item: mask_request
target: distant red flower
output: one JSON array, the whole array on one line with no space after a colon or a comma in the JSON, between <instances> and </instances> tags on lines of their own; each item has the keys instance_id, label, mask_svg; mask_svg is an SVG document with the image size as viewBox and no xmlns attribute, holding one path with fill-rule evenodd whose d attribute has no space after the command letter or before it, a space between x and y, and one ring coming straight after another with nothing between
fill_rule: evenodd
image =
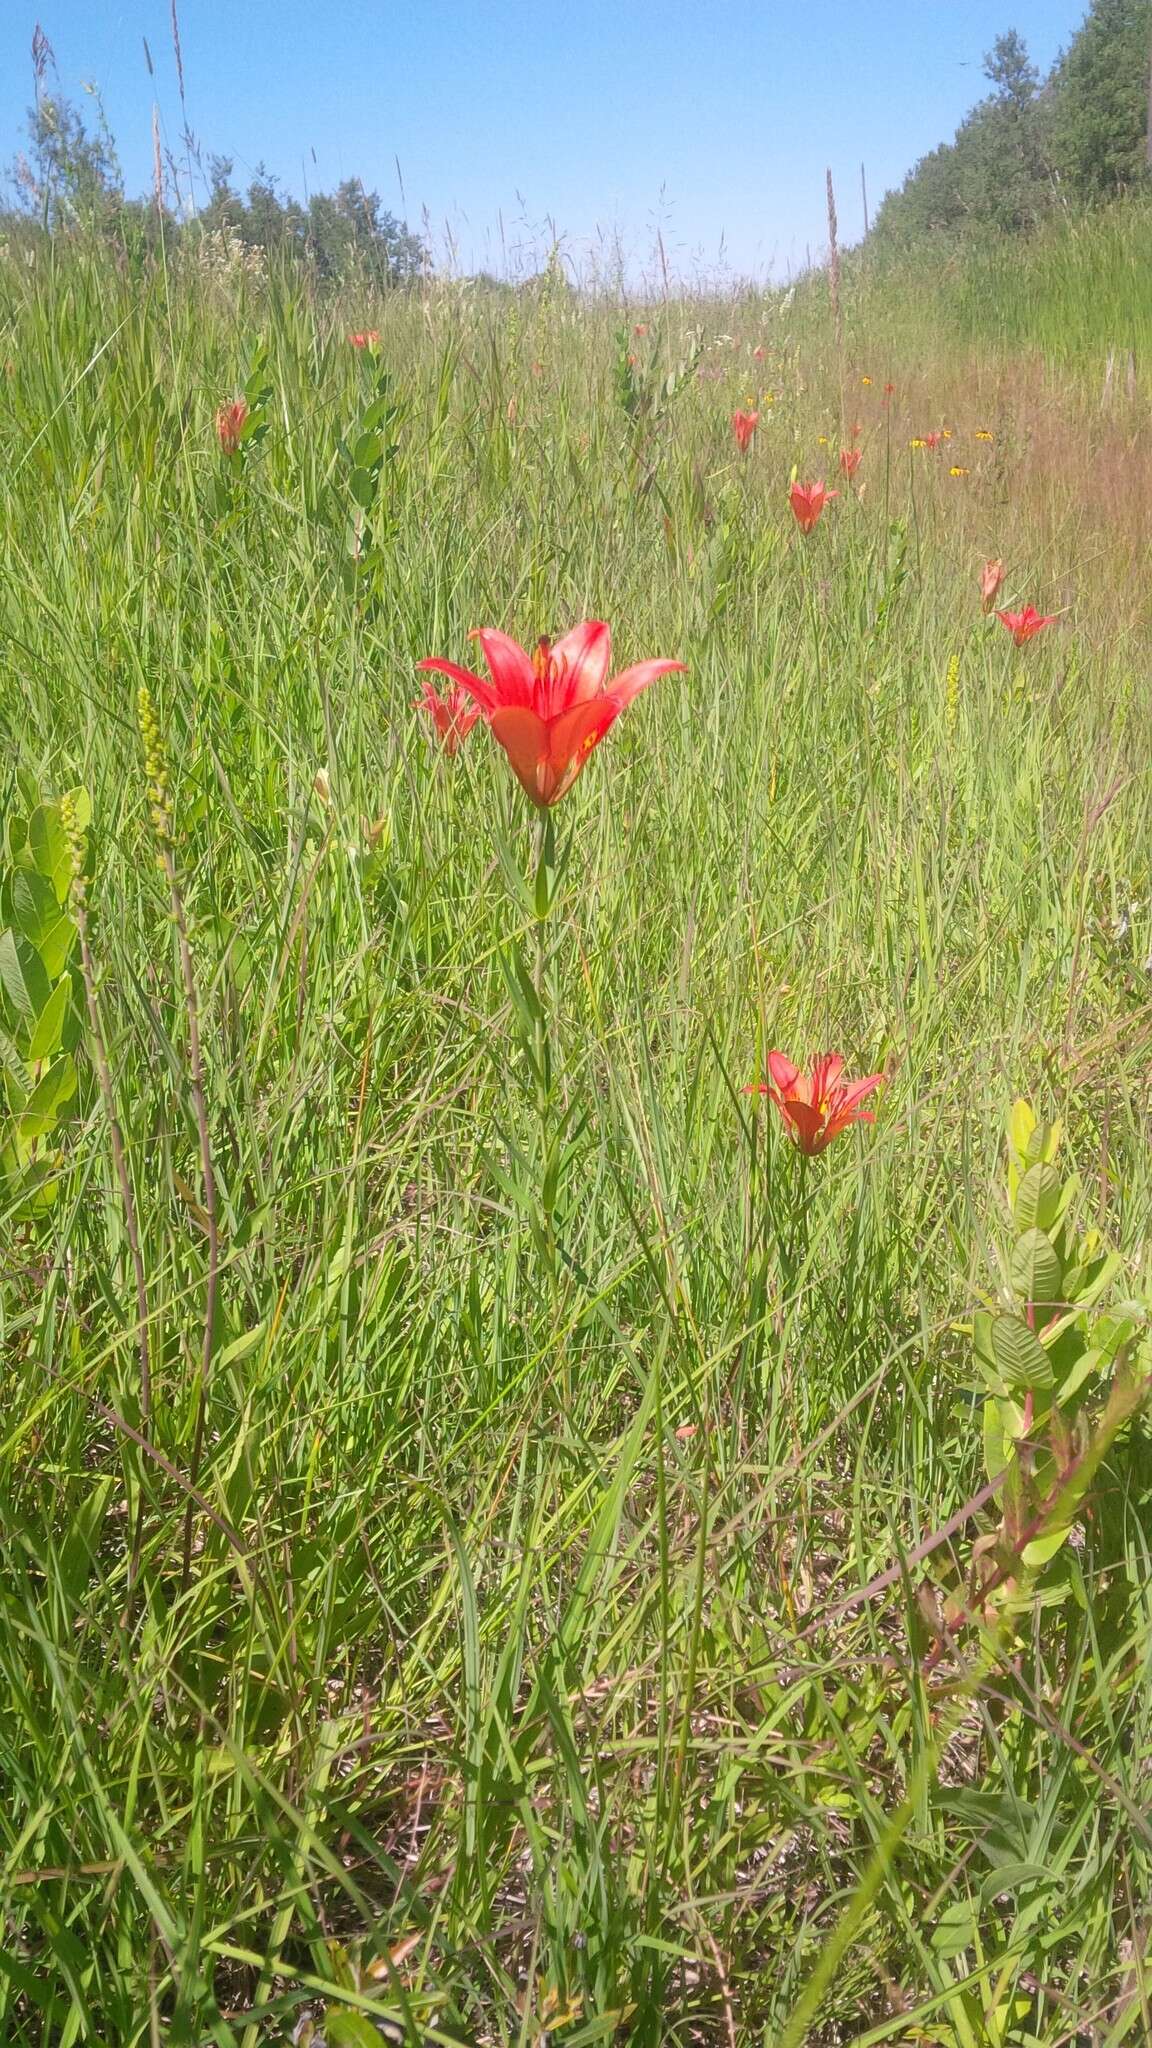
<instances>
[{"instance_id":1,"label":"distant red flower","mask_svg":"<svg viewBox=\"0 0 1152 2048\"><path fill-rule=\"evenodd\" d=\"M837 497L837 490L828 491L822 481L808 484L793 483L789 493L790 505L802 532L807 535L812 531L821 516L825 503Z\"/></svg>"},{"instance_id":2,"label":"distant red flower","mask_svg":"<svg viewBox=\"0 0 1152 2048\"><path fill-rule=\"evenodd\" d=\"M933 431L921 437L922 445L931 450L937 449L944 437L940 431Z\"/></svg>"},{"instance_id":3,"label":"distant red flower","mask_svg":"<svg viewBox=\"0 0 1152 2048\"><path fill-rule=\"evenodd\" d=\"M856 446L841 450L839 460L842 472L847 479L851 479L859 467L862 459L862 450Z\"/></svg>"},{"instance_id":4,"label":"distant red flower","mask_svg":"<svg viewBox=\"0 0 1152 2048\"><path fill-rule=\"evenodd\" d=\"M647 322L643 322L634 324L633 333L638 339L647 336L649 330Z\"/></svg>"},{"instance_id":5,"label":"distant red flower","mask_svg":"<svg viewBox=\"0 0 1152 2048\"><path fill-rule=\"evenodd\" d=\"M415 701L413 708L422 709L431 719L446 755L454 755L472 727L482 715L479 707L458 684L443 698L431 683L424 683L422 697Z\"/></svg>"},{"instance_id":6,"label":"distant red flower","mask_svg":"<svg viewBox=\"0 0 1152 2048\"><path fill-rule=\"evenodd\" d=\"M768 1095L779 1111L789 1133L801 1151L811 1157L819 1154L845 1129L854 1123L875 1121L872 1112L859 1108L860 1102L886 1078L881 1072L851 1083L842 1083L843 1057L831 1052L816 1059L808 1076L777 1050L768 1055L769 1081L753 1084L754 1091Z\"/></svg>"},{"instance_id":7,"label":"distant red flower","mask_svg":"<svg viewBox=\"0 0 1152 2048\"><path fill-rule=\"evenodd\" d=\"M352 347L359 351L378 344L380 338L378 330L369 330L350 333L348 338Z\"/></svg>"},{"instance_id":8,"label":"distant red flower","mask_svg":"<svg viewBox=\"0 0 1152 2048\"><path fill-rule=\"evenodd\" d=\"M732 431L739 449L742 453L747 451L759 422L759 412L754 410L749 411L735 410L731 417Z\"/></svg>"},{"instance_id":9,"label":"distant red flower","mask_svg":"<svg viewBox=\"0 0 1152 2048\"><path fill-rule=\"evenodd\" d=\"M886 400L894 394L896 388L894 383L890 381L885 383L883 390L883 395Z\"/></svg>"},{"instance_id":10,"label":"distant red flower","mask_svg":"<svg viewBox=\"0 0 1152 2048\"><path fill-rule=\"evenodd\" d=\"M852 442L856 442L860 437L863 430L861 422L853 422L850 429L850 438Z\"/></svg>"},{"instance_id":11,"label":"distant red flower","mask_svg":"<svg viewBox=\"0 0 1152 2048\"><path fill-rule=\"evenodd\" d=\"M686 670L683 663L662 658L638 663L609 680L611 637L607 623L590 620L575 627L554 644L542 638L532 655L501 631L481 628L470 636L479 639L490 671L490 681L439 657L424 659L417 667L446 675L474 699L530 800L543 809L555 803L571 788L589 756L621 713L657 676Z\"/></svg>"},{"instance_id":12,"label":"distant red flower","mask_svg":"<svg viewBox=\"0 0 1152 2048\"><path fill-rule=\"evenodd\" d=\"M753 359L758 362L764 362L766 353L763 345L757 345L753 351Z\"/></svg>"},{"instance_id":13,"label":"distant red flower","mask_svg":"<svg viewBox=\"0 0 1152 2048\"><path fill-rule=\"evenodd\" d=\"M997 611L996 615L1011 635L1016 646L1020 647L1055 620L1057 615L1039 615L1031 605L1018 612Z\"/></svg>"},{"instance_id":14,"label":"distant red flower","mask_svg":"<svg viewBox=\"0 0 1152 2048\"><path fill-rule=\"evenodd\" d=\"M986 613L991 610L1004 579L1005 570L1003 561L997 558L986 560L981 571L979 580L982 610Z\"/></svg>"},{"instance_id":15,"label":"distant red flower","mask_svg":"<svg viewBox=\"0 0 1152 2048\"><path fill-rule=\"evenodd\" d=\"M242 430L248 417L249 407L244 399L221 405L217 410L215 422L216 434L222 451L227 455L234 454L239 448Z\"/></svg>"}]
</instances>

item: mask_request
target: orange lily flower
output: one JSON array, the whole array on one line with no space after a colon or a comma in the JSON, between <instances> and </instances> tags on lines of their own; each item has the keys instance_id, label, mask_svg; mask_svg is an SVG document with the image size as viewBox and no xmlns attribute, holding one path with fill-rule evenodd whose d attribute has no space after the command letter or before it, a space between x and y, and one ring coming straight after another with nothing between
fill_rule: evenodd
<instances>
[{"instance_id":1,"label":"orange lily flower","mask_svg":"<svg viewBox=\"0 0 1152 2048\"><path fill-rule=\"evenodd\" d=\"M229 404L221 405L217 410L215 424L217 437L222 451L229 456L239 449L242 430L247 419L249 409L245 400L239 399Z\"/></svg>"},{"instance_id":2,"label":"orange lily flower","mask_svg":"<svg viewBox=\"0 0 1152 2048\"><path fill-rule=\"evenodd\" d=\"M986 560L980 574L979 584L982 610L986 613L991 610L1004 579L1005 571L1003 561L998 558Z\"/></svg>"},{"instance_id":3,"label":"orange lily flower","mask_svg":"<svg viewBox=\"0 0 1152 2048\"><path fill-rule=\"evenodd\" d=\"M422 697L416 700L413 707L425 711L432 721L444 752L450 756L454 755L472 727L482 715L479 707L458 684L443 698L431 683L424 683Z\"/></svg>"},{"instance_id":4,"label":"orange lily flower","mask_svg":"<svg viewBox=\"0 0 1152 2048\"><path fill-rule=\"evenodd\" d=\"M687 670L685 663L661 658L637 663L609 680L611 638L609 626L600 620L580 623L554 644L542 638L532 654L497 629L479 629L470 636L479 640L490 672L490 681L437 656L422 660L417 667L447 675L475 701L530 800L542 809L553 805L571 788L589 756L624 709L659 675Z\"/></svg>"},{"instance_id":5,"label":"orange lily flower","mask_svg":"<svg viewBox=\"0 0 1152 2048\"><path fill-rule=\"evenodd\" d=\"M1055 620L1058 615L1041 615L1030 605L1018 612L1008 611L997 611L996 615L1011 635L1016 646L1020 647Z\"/></svg>"},{"instance_id":6,"label":"orange lily flower","mask_svg":"<svg viewBox=\"0 0 1152 2048\"><path fill-rule=\"evenodd\" d=\"M839 495L837 491L828 491L822 481L808 484L794 483L791 487L789 497L791 508L804 535L809 534L818 522L825 504Z\"/></svg>"},{"instance_id":7,"label":"orange lily flower","mask_svg":"<svg viewBox=\"0 0 1152 2048\"><path fill-rule=\"evenodd\" d=\"M839 459L842 472L846 479L851 479L860 465L863 451L857 447L853 447L841 450Z\"/></svg>"},{"instance_id":8,"label":"orange lily flower","mask_svg":"<svg viewBox=\"0 0 1152 2048\"><path fill-rule=\"evenodd\" d=\"M886 1077L880 1072L854 1082L842 1083L843 1057L831 1052L817 1058L807 1076L780 1051L771 1051L768 1056L769 1081L753 1084L756 1092L768 1095L779 1111L790 1136L805 1155L813 1157L823 1152L836 1136L855 1122L874 1122L873 1113L858 1106Z\"/></svg>"},{"instance_id":9,"label":"orange lily flower","mask_svg":"<svg viewBox=\"0 0 1152 2048\"><path fill-rule=\"evenodd\" d=\"M731 417L731 424L734 437L741 453L746 452L751 442L759 420L759 412L754 410L735 410Z\"/></svg>"}]
</instances>

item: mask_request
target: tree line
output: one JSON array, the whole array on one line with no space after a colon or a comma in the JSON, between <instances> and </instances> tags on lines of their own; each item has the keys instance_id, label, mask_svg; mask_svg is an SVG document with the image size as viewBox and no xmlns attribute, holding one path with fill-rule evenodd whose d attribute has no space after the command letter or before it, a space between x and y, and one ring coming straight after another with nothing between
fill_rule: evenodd
<instances>
[{"instance_id":1,"label":"tree line","mask_svg":"<svg viewBox=\"0 0 1152 2048\"><path fill-rule=\"evenodd\" d=\"M0 234L85 232L109 241L132 257L145 257L165 241L171 246L196 243L221 233L241 249L298 262L322 282L339 282L355 275L385 285L409 284L428 268L425 244L358 178L345 179L329 192L312 193L304 203L281 191L277 180L259 166L243 192L233 182L233 161L212 156L201 176L201 199L192 205L195 143L187 135L184 165L163 162L158 151L153 194L139 199L127 194L113 138L95 92L88 112L49 88L50 50L38 29L32 52L38 94L27 120L27 145L8 169L9 203L0 207ZM172 191L181 191L181 204L171 204Z\"/></svg>"},{"instance_id":2,"label":"tree line","mask_svg":"<svg viewBox=\"0 0 1152 2048\"><path fill-rule=\"evenodd\" d=\"M1129 194L1152 193L1149 149L1152 0L1093 0L1085 19L1046 77L1041 75L1015 29L1000 36L984 60L984 72L993 90L967 114L953 139L920 159L899 188L885 196L871 232L878 245L903 245L930 235L961 235L974 232L1027 233L1057 211L1084 210Z\"/></svg>"}]
</instances>

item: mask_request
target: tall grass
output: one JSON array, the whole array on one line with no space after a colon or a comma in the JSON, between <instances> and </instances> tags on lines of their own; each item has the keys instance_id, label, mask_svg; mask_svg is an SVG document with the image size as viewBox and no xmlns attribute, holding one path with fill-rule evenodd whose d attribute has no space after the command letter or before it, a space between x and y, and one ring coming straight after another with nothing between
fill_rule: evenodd
<instances>
[{"instance_id":1,"label":"tall grass","mask_svg":"<svg viewBox=\"0 0 1152 2048\"><path fill-rule=\"evenodd\" d=\"M857 257L857 295L869 332L891 331L905 357L919 347L934 364L943 346L962 356L1002 358L1009 353L1040 360L1055 371L1091 382L1099 393L1111 356L1116 384L1127 390L1130 371L1146 403L1152 371L1152 311L1144 284L1152 257L1152 209L1133 201L1089 214L1060 216L1025 242L1002 236L975 237L959 245L942 235L937 248L927 243L912 254Z\"/></svg>"},{"instance_id":2,"label":"tall grass","mask_svg":"<svg viewBox=\"0 0 1152 2048\"><path fill-rule=\"evenodd\" d=\"M4 808L85 784L93 801L90 942L148 1289L152 1419L142 1427L137 1287L104 1101L87 1071L49 1217L9 1227L3 1254L0 2039L15 2044L286 2041L309 2009L336 2046L387 2014L399 2038L512 2043L779 2041L848 1902L855 1933L804 2037L814 2042L1060 2043L1147 2037L1149 1672L1146 1436L1134 1433L1066 1570L956 1717L959 1653L931 1671L915 1569L844 1606L966 1503L982 1476L978 1407L962 1323L994 1276L1002 1113L1020 1090L1065 1116L1098 1221L1138 1266L1150 1219L1148 635L1110 519L1026 453L1054 416L998 350L1032 341L993 295L978 387L959 356L849 303L842 362L800 297L617 312L551 291L496 305L461 288L331 309L269 281L166 272L134 281L76 249L5 264L0 339ZM620 722L555 817L566 859L551 968L556 1114L568 1117L556 1285L546 1285L527 1183L534 1114L507 969L530 929L531 821L485 730L449 761L411 707L419 656L466 658L468 628L497 623L526 641L589 615L612 621L619 663L658 653L685 659ZM807 1172L744 1090L774 1044L888 1070L879 1116ZM192 1494L209 1255L188 1006L169 883L157 862L136 713L146 684L168 750L175 876L189 931L221 1244L201 1453ZM372 324L400 409L370 565L358 571L349 446L377 375L345 330ZM1065 616L1021 657L976 606L974 572L994 552L1008 559L1007 596ZM806 545L786 511L789 473L826 474L856 420L865 462ZM230 468L212 432L263 339L269 433ZM737 459L726 421L751 394L762 401L754 450ZM939 458L908 448L931 404L955 434ZM1083 406L1065 428L1087 465L1102 424Z\"/></svg>"}]
</instances>

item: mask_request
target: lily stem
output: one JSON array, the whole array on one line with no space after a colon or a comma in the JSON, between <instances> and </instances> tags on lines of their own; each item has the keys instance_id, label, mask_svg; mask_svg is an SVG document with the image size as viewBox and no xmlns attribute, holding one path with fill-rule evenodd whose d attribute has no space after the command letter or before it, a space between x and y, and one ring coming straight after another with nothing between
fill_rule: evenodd
<instances>
[{"instance_id":1,"label":"lily stem","mask_svg":"<svg viewBox=\"0 0 1152 2048\"><path fill-rule=\"evenodd\" d=\"M555 1100L548 925L557 894L555 830L551 812L545 808L538 819L535 862L533 987L535 998L533 1034L533 1063L538 1135L538 1206L537 1235L546 1270L553 1342L558 1340L561 1318L561 1277L556 1222L562 1131ZM569 1369L565 1346L560 1357L562 1398L565 1415L571 1412Z\"/></svg>"}]
</instances>

